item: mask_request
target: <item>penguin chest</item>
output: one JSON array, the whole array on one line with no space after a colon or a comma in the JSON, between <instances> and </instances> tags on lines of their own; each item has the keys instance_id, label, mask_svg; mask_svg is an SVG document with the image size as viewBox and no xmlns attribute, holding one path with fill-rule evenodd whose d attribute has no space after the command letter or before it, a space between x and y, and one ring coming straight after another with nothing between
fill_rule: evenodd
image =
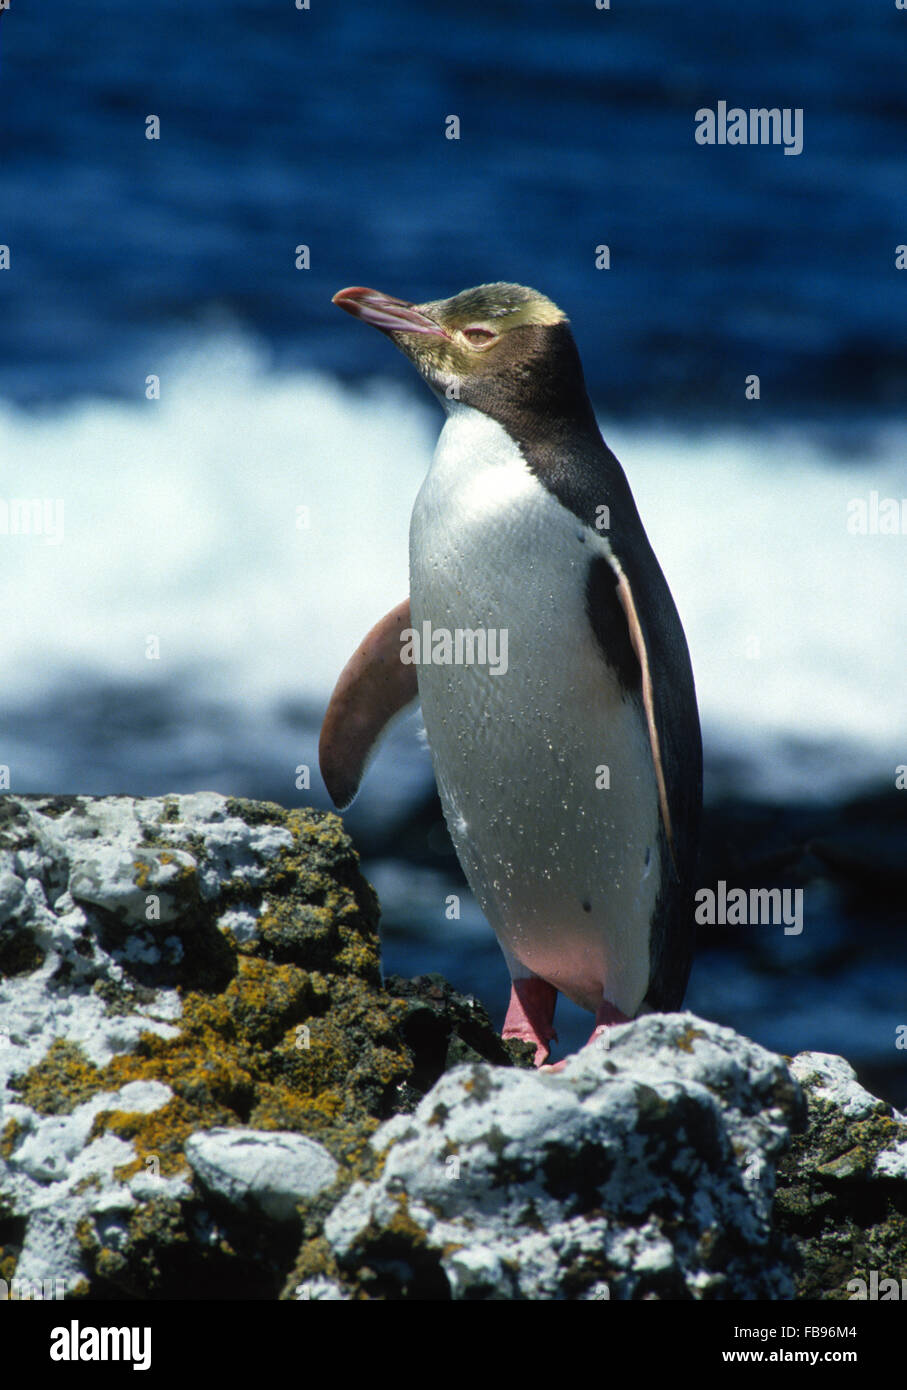
<instances>
[{"instance_id":1,"label":"penguin chest","mask_svg":"<svg viewBox=\"0 0 907 1390\"><path fill-rule=\"evenodd\" d=\"M596 642L586 606L590 570L608 547L541 485L504 429L480 413L461 406L447 423L413 512L410 549L412 626L418 640L418 680L423 716L447 824L468 881L499 939L514 974L536 973L586 1008L594 1010L604 997L630 1016L636 1012L649 984L649 935L661 875L658 794L641 701L626 690Z\"/></svg>"}]
</instances>

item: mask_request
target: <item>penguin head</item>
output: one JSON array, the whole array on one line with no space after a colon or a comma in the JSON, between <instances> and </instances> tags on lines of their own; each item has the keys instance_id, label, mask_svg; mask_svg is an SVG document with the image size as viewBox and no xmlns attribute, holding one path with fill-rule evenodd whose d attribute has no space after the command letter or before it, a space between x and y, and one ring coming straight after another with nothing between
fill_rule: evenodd
<instances>
[{"instance_id":1,"label":"penguin head","mask_svg":"<svg viewBox=\"0 0 907 1390\"><path fill-rule=\"evenodd\" d=\"M527 415L568 412L574 415L578 405L589 409L581 363L566 316L550 299L529 287L499 282L464 290L450 298L415 304L363 287L350 287L335 294L332 303L384 332L413 363L449 412L460 402L497 417L517 410Z\"/></svg>"}]
</instances>

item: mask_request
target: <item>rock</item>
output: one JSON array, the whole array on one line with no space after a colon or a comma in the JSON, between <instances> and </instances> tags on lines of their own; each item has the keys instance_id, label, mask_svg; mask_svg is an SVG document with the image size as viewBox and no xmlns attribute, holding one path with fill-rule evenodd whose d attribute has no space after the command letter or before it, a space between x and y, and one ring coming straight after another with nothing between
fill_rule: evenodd
<instances>
[{"instance_id":1,"label":"rock","mask_svg":"<svg viewBox=\"0 0 907 1390\"><path fill-rule=\"evenodd\" d=\"M854 1285L861 1279L868 1288L886 1278L900 1281L907 1266L907 1119L860 1086L852 1067L841 1057L809 1052L795 1058L790 1068L802 1085L808 1103L808 1127L795 1141L779 1167L775 1222L779 1231L791 1236L799 1255L797 1296L806 1299L848 1300L859 1295Z\"/></svg>"},{"instance_id":2,"label":"rock","mask_svg":"<svg viewBox=\"0 0 907 1390\"><path fill-rule=\"evenodd\" d=\"M399 1030L409 1005L393 1000L381 983L376 898L359 872L357 857L337 817L202 794L154 798L2 797L0 816L0 1280L63 1278L69 1295L190 1297L203 1279L213 1295L248 1278L250 1296L273 1296L284 1282L301 1227L268 1241L247 1209L211 1210L212 1190L237 1197L246 1180L246 1197L280 1221L344 1159L352 1166L378 1122L391 1113L413 1070L413 1056ZM229 1167L239 1148L221 1145L219 1178L209 1135L225 1128L246 1136L247 1152L274 1158L274 1146L284 1144L284 1183L269 1176L268 1164ZM199 1183L187 1158L187 1145L206 1181Z\"/></svg>"},{"instance_id":3,"label":"rock","mask_svg":"<svg viewBox=\"0 0 907 1390\"><path fill-rule=\"evenodd\" d=\"M608 1046L589 1048L558 1073L536 1073L519 1044L502 1045L479 1002L457 994L439 975L381 982L377 903L339 819L331 815L203 794L154 798L0 797L0 1291L45 1287L71 1298L230 1298L371 1299L842 1298L859 1276L871 1293L907 1268L907 1121L861 1087L844 1059L806 1053L790 1065L729 1030L686 1015L652 1015L611 1031Z\"/></svg>"},{"instance_id":4,"label":"rock","mask_svg":"<svg viewBox=\"0 0 907 1390\"><path fill-rule=\"evenodd\" d=\"M351 1296L406 1299L790 1298L794 1292L793 1251L771 1228L775 1162L804 1116L801 1092L782 1060L731 1032L685 1014L648 1016L610 1032L610 1048L588 1047L559 1073L528 1072L472 1063L445 1074L412 1115L389 1120L370 1140L382 1157L382 1171L374 1181L355 1183L327 1218L322 1235L331 1261L317 1274L346 1287ZM296 1296L319 1298L318 1286L302 1277Z\"/></svg>"},{"instance_id":5,"label":"rock","mask_svg":"<svg viewBox=\"0 0 907 1390\"><path fill-rule=\"evenodd\" d=\"M206 1189L241 1209L253 1207L277 1222L292 1219L300 1199L314 1197L333 1184L337 1177L338 1165L323 1146L302 1135L291 1133L267 1133L244 1128L220 1128L194 1134L185 1143L185 1154L191 1167Z\"/></svg>"},{"instance_id":6,"label":"rock","mask_svg":"<svg viewBox=\"0 0 907 1390\"><path fill-rule=\"evenodd\" d=\"M389 991L406 1005L401 1020L401 1032L414 1057L414 1068L407 1084L398 1091L396 1110L409 1112L445 1071L462 1062L486 1060L506 1066L513 1062L533 1070L534 1045L515 1042L504 1043L494 1030L486 1012L477 999L458 994L440 974L431 973L408 980L391 975L386 982Z\"/></svg>"}]
</instances>

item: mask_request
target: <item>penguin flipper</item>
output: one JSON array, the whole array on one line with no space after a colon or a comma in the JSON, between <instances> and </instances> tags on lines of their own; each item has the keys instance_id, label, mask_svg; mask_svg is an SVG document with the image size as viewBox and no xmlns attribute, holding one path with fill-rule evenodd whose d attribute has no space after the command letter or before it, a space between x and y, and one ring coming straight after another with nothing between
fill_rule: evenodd
<instances>
[{"instance_id":1,"label":"penguin flipper","mask_svg":"<svg viewBox=\"0 0 907 1390\"><path fill-rule=\"evenodd\" d=\"M410 602L408 598L393 609L372 628L344 668L333 691L321 730L319 745L319 763L323 779L334 804L342 811L351 803L357 792L366 766L382 734L394 716L418 698L417 667L401 660L400 632L410 626Z\"/></svg>"},{"instance_id":2,"label":"penguin flipper","mask_svg":"<svg viewBox=\"0 0 907 1390\"><path fill-rule=\"evenodd\" d=\"M646 643L629 582L621 567L615 564L617 575L617 595L628 622L631 644L640 665L643 704L647 724L664 830L675 871L677 867L669 804L656 717L652 680Z\"/></svg>"}]
</instances>

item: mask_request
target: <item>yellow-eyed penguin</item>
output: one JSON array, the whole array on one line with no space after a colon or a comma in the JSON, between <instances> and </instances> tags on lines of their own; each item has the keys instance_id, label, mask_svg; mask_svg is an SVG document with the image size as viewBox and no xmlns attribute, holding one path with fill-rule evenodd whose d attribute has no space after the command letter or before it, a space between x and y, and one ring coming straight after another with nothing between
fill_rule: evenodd
<instances>
[{"instance_id":1,"label":"yellow-eyed penguin","mask_svg":"<svg viewBox=\"0 0 907 1390\"><path fill-rule=\"evenodd\" d=\"M641 1008L674 1009L681 1005L690 968L693 932L692 893L701 799L701 740L693 676L681 621L640 519L622 468L600 436L567 317L548 298L524 286L494 282L419 306L360 286L341 290L332 302L381 331L410 359L442 402L448 417L413 511L410 532L410 596L375 626L341 674L325 718L319 752L323 778L335 804L343 809L354 797L370 752L391 717L419 698L445 818L465 874L503 949L513 985L503 1035L535 1043L537 1066L548 1057L557 990L595 1014L596 1030L633 1017Z\"/></svg>"}]
</instances>

